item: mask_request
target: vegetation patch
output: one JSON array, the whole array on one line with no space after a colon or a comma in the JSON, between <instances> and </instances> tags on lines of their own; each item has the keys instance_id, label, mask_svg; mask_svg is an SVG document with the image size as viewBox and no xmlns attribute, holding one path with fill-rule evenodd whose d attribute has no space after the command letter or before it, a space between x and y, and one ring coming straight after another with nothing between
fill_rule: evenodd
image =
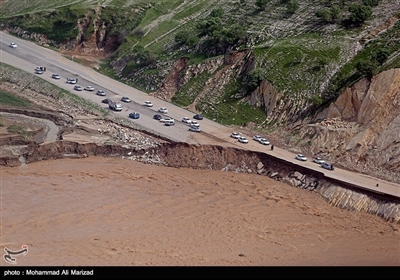
<instances>
[{"instance_id":1,"label":"vegetation patch","mask_svg":"<svg viewBox=\"0 0 400 280\"><path fill-rule=\"evenodd\" d=\"M9 93L3 92L5 91L0 91L0 104L5 105L16 107L28 107L32 104L31 103L29 100L22 98L19 97Z\"/></svg>"},{"instance_id":2,"label":"vegetation patch","mask_svg":"<svg viewBox=\"0 0 400 280\"><path fill-rule=\"evenodd\" d=\"M250 105L240 97L236 95L237 91L241 88L242 81L238 80L231 80L229 84L225 88L224 93L216 98L207 100L204 98L197 104L196 109L208 118L225 125L233 125L246 126L246 124L251 122L253 123L260 124L264 122L266 117L264 109L260 107L254 107Z\"/></svg>"},{"instance_id":3,"label":"vegetation patch","mask_svg":"<svg viewBox=\"0 0 400 280\"><path fill-rule=\"evenodd\" d=\"M207 80L211 77L211 74L207 73L208 72L203 72L194 78L190 79L189 82L184 85L180 88L178 92L176 92L171 101L176 105L180 106L185 107L193 103L198 94L205 85Z\"/></svg>"},{"instance_id":4,"label":"vegetation patch","mask_svg":"<svg viewBox=\"0 0 400 280\"><path fill-rule=\"evenodd\" d=\"M7 131L10 133L14 133L22 135L25 139L29 139L30 137L29 131L27 130L26 126L22 124L16 124L18 123L14 124L13 124L7 127Z\"/></svg>"}]
</instances>

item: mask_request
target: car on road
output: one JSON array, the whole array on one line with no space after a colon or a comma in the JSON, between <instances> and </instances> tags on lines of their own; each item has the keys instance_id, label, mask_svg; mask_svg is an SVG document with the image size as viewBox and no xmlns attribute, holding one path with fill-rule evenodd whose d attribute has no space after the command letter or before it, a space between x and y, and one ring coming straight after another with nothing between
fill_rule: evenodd
<instances>
[{"instance_id":1,"label":"car on road","mask_svg":"<svg viewBox=\"0 0 400 280\"><path fill-rule=\"evenodd\" d=\"M306 157L302 154L298 154L294 157L298 160L303 161L307 161L307 157Z\"/></svg>"},{"instance_id":2,"label":"car on road","mask_svg":"<svg viewBox=\"0 0 400 280\"><path fill-rule=\"evenodd\" d=\"M262 138L260 135L255 135L254 137L253 135L253 140L258 141Z\"/></svg>"},{"instance_id":3,"label":"car on road","mask_svg":"<svg viewBox=\"0 0 400 280\"><path fill-rule=\"evenodd\" d=\"M168 112L167 108L163 107L162 107L158 109L158 112L163 113L168 113Z\"/></svg>"},{"instance_id":4,"label":"car on road","mask_svg":"<svg viewBox=\"0 0 400 280\"><path fill-rule=\"evenodd\" d=\"M123 97L122 96L121 101L128 103L132 102L131 101L128 97Z\"/></svg>"},{"instance_id":5,"label":"car on road","mask_svg":"<svg viewBox=\"0 0 400 280\"><path fill-rule=\"evenodd\" d=\"M35 74L43 74L44 73L43 70L41 70L37 68L36 70L35 68Z\"/></svg>"},{"instance_id":6,"label":"car on road","mask_svg":"<svg viewBox=\"0 0 400 280\"><path fill-rule=\"evenodd\" d=\"M109 102L109 108L115 111L122 111L122 107L123 108L121 104L114 102L110 101L112 102Z\"/></svg>"},{"instance_id":7,"label":"car on road","mask_svg":"<svg viewBox=\"0 0 400 280\"><path fill-rule=\"evenodd\" d=\"M183 117L182 122L183 122L187 124L191 124L191 119L187 117Z\"/></svg>"},{"instance_id":8,"label":"car on road","mask_svg":"<svg viewBox=\"0 0 400 280\"><path fill-rule=\"evenodd\" d=\"M106 98L108 99L104 99L100 102L107 104L108 104L113 100Z\"/></svg>"},{"instance_id":9,"label":"car on road","mask_svg":"<svg viewBox=\"0 0 400 280\"><path fill-rule=\"evenodd\" d=\"M230 136L231 137L237 139L241 136L240 134L236 132L232 132Z\"/></svg>"},{"instance_id":10,"label":"car on road","mask_svg":"<svg viewBox=\"0 0 400 280\"><path fill-rule=\"evenodd\" d=\"M189 131L196 132L201 132L201 129L198 127L190 126L189 129Z\"/></svg>"},{"instance_id":11,"label":"car on road","mask_svg":"<svg viewBox=\"0 0 400 280\"><path fill-rule=\"evenodd\" d=\"M59 74L54 73L54 75L53 73L51 77L54 79L60 79L60 78Z\"/></svg>"},{"instance_id":12,"label":"car on road","mask_svg":"<svg viewBox=\"0 0 400 280\"><path fill-rule=\"evenodd\" d=\"M136 112L131 112L130 114L129 112L129 117L133 119L139 119L140 118L140 114Z\"/></svg>"},{"instance_id":13,"label":"car on road","mask_svg":"<svg viewBox=\"0 0 400 280\"><path fill-rule=\"evenodd\" d=\"M159 121L163 119L163 118L160 114L156 114L152 117L156 120L160 120Z\"/></svg>"},{"instance_id":14,"label":"car on road","mask_svg":"<svg viewBox=\"0 0 400 280\"><path fill-rule=\"evenodd\" d=\"M96 93L97 95L102 96L106 96L106 93L102 90L98 90Z\"/></svg>"},{"instance_id":15,"label":"car on road","mask_svg":"<svg viewBox=\"0 0 400 280\"><path fill-rule=\"evenodd\" d=\"M324 161L321 165L321 167L329 170L334 170L334 166L332 164L325 162Z\"/></svg>"},{"instance_id":16,"label":"car on road","mask_svg":"<svg viewBox=\"0 0 400 280\"><path fill-rule=\"evenodd\" d=\"M169 120L165 120L164 123L166 126L174 126L175 124L174 120L172 119L167 119Z\"/></svg>"},{"instance_id":17,"label":"car on road","mask_svg":"<svg viewBox=\"0 0 400 280\"><path fill-rule=\"evenodd\" d=\"M84 89L79 85L75 85L74 88L74 90L81 91Z\"/></svg>"},{"instance_id":18,"label":"car on road","mask_svg":"<svg viewBox=\"0 0 400 280\"><path fill-rule=\"evenodd\" d=\"M197 114L193 116L194 119L201 120L203 119L203 116L201 114Z\"/></svg>"},{"instance_id":19,"label":"car on road","mask_svg":"<svg viewBox=\"0 0 400 280\"><path fill-rule=\"evenodd\" d=\"M145 101L143 104L144 106L149 107L153 107L153 104L149 101Z\"/></svg>"},{"instance_id":20,"label":"car on road","mask_svg":"<svg viewBox=\"0 0 400 280\"><path fill-rule=\"evenodd\" d=\"M248 141L246 137L242 136L241 135L238 139L239 142L244 143L248 143Z\"/></svg>"},{"instance_id":21,"label":"car on road","mask_svg":"<svg viewBox=\"0 0 400 280\"><path fill-rule=\"evenodd\" d=\"M42 66L38 66L35 68L35 72L36 70L40 70L44 72L46 71L46 67Z\"/></svg>"},{"instance_id":22,"label":"car on road","mask_svg":"<svg viewBox=\"0 0 400 280\"><path fill-rule=\"evenodd\" d=\"M314 157L316 158L313 158L313 162L314 162L318 164L323 164L325 162L322 158L318 157Z\"/></svg>"},{"instance_id":23,"label":"car on road","mask_svg":"<svg viewBox=\"0 0 400 280\"><path fill-rule=\"evenodd\" d=\"M175 121L173 119L169 117L164 117L166 118L162 117L159 121L164 123L168 121Z\"/></svg>"},{"instance_id":24,"label":"car on road","mask_svg":"<svg viewBox=\"0 0 400 280\"><path fill-rule=\"evenodd\" d=\"M84 90L89 91L94 91L94 87L89 85L89 86L84 87Z\"/></svg>"},{"instance_id":25,"label":"car on road","mask_svg":"<svg viewBox=\"0 0 400 280\"><path fill-rule=\"evenodd\" d=\"M11 42L9 46L12 48L17 48L17 44L16 44L13 42Z\"/></svg>"},{"instance_id":26,"label":"car on road","mask_svg":"<svg viewBox=\"0 0 400 280\"><path fill-rule=\"evenodd\" d=\"M67 78L66 83L71 84L76 84L77 83L76 79L72 78Z\"/></svg>"},{"instance_id":27,"label":"car on road","mask_svg":"<svg viewBox=\"0 0 400 280\"><path fill-rule=\"evenodd\" d=\"M197 121L193 120L192 120L190 125L195 127L199 127L200 125Z\"/></svg>"},{"instance_id":28,"label":"car on road","mask_svg":"<svg viewBox=\"0 0 400 280\"><path fill-rule=\"evenodd\" d=\"M270 145L270 142L265 138L261 138L257 141L261 144L266 145Z\"/></svg>"}]
</instances>

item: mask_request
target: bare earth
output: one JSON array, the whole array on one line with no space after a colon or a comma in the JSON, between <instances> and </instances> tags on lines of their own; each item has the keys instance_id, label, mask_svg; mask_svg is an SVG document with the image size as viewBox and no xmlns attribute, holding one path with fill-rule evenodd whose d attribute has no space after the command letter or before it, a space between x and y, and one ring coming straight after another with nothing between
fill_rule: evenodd
<instances>
[{"instance_id":1,"label":"bare earth","mask_svg":"<svg viewBox=\"0 0 400 280\"><path fill-rule=\"evenodd\" d=\"M292 187L263 176L240 173L169 168L112 158L91 157L83 159L48 160L15 167L1 167L1 251L5 247L19 251L22 245L29 245L29 254L16 256L18 265L115 266L173 266L177 265L200 266L311 266L400 266L400 225L387 222L380 218L366 213L352 212L331 206L315 193ZM1 266L10 266L2 258Z\"/></svg>"}]
</instances>

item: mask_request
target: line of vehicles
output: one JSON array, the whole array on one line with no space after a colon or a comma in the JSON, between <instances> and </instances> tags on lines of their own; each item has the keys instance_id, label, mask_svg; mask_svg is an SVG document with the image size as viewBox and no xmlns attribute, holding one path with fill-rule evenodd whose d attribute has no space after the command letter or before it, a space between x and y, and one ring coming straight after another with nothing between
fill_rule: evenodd
<instances>
[{"instance_id":1,"label":"line of vehicles","mask_svg":"<svg viewBox=\"0 0 400 280\"><path fill-rule=\"evenodd\" d=\"M334 167L333 164L327 162L321 158L319 157L314 157L312 161L315 163L320 164L322 168L323 168L334 171ZM295 157L295 159L302 161L306 161L308 160L306 156L302 154L297 154Z\"/></svg>"},{"instance_id":2,"label":"line of vehicles","mask_svg":"<svg viewBox=\"0 0 400 280\"><path fill-rule=\"evenodd\" d=\"M163 123L167 126L171 126L175 125L175 120L169 117L163 116L160 114L167 114L169 110L165 107L160 107L158 110L158 114L154 114L153 118ZM194 121L187 117L182 118L182 122L189 125L189 131L196 132L201 132L200 125L196 120L202 120L203 116L200 114L193 115ZM80 91L87 91L91 92L95 91L94 87L90 85L84 87L78 84L78 78L67 78L65 82L74 86L73 90ZM101 102L108 105L109 108L114 111L119 112L123 110L123 107L121 103L112 100L108 98L104 98ZM35 67L35 74L43 74L44 71L46 71L46 67L40 66ZM135 119L140 119L140 113L136 112L132 112L128 114L128 118ZM119 101L126 103L130 103L132 102L130 98L124 95ZM95 92L97 96L107 96L106 92L100 89ZM150 108L154 106L151 101L144 101L143 106ZM57 80L61 79L60 75L54 72L51 77Z\"/></svg>"},{"instance_id":3,"label":"line of vehicles","mask_svg":"<svg viewBox=\"0 0 400 280\"><path fill-rule=\"evenodd\" d=\"M330 170L334 170L334 168L333 164L324 161L321 157L316 157L311 160L315 163L320 164L322 168L323 168ZM231 137L238 140L238 142L246 144L249 143L248 139L240 133L236 132L232 132L230 136ZM263 145L270 145L270 142L265 138L259 135L253 135L253 140ZM298 154L296 155L295 156L295 160L296 159L300 161L308 161L307 157L302 154ZM273 145L271 145L271 150L273 150Z\"/></svg>"},{"instance_id":4,"label":"line of vehicles","mask_svg":"<svg viewBox=\"0 0 400 280\"><path fill-rule=\"evenodd\" d=\"M315 157L311 160L314 162L321 165L321 167L330 170L335 170L335 168L332 163L327 162L321 158L319 157ZM307 157L305 155L301 154L298 154L294 157L298 160L303 161L307 161Z\"/></svg>"},{"instance_id":5,"label":"line of vehicles","mask_svg":"<svg viewBox=\"0 0 400 280\"><path fill-rule=\"evenodd\" d=\"M201 132L200 125L200 123L196 120L202 120L203 116L201 114L197 114L193 116L193 120L188 117L183 117L181 121L189 126L189 131L194 132ZM163 123L167 126L171 126L175 125L175 120L169 117L162 116L161 114L155 114L153 117L154 119L159 121ZM159 113L168 112L168 111L165 107L161 107L158 111Z\"/></svg>"},{"instance_id":6,"label":"line of vehicles","mask_svg":"<svg viewBox=\"0 0 400 280\"><path fill-rule=\"evenodd\" d=\"M238 140L240 143L244 143L245 144L249 143L248 139L240 133L236 132L232 132L230 136L231 137ZM263 145L270 145L270 143L267 139L262 137L259 135L255 135L254 137L253 135L253 140L257 141L258 142Z\"/></svg>"},{"instance_id":7,"label":"line of vehicles","mask_svg":"<svg viewBox=\"0 0 400 280\"><path fill-rule=\"evenodd\" d=\"M202 114L195 114L191 120L189 117L183 117L182 122L188 125L191 132L201 132L200 125L198 121L203 119ZM164 107L160 107L157 114L153 116L154 119L159 121L166 126L175 126L175 120L169 117L160 114L168 114L168 109ZM90 85L83 87L77 84L78 82L78 78L67 78L66 83L75 85L73 90L80 91L87 91L92 92L96 89ZM108 98L101 100L101 102L107 104L111 110L118 112L122 111L123 107L121 103L115 102ZM325 162L322 158L316 157L312 161L329 170L334 170L334 166L330 163ZM232 132L230 136L231 137L238 140L238 142L246 144L250 142L243 134L236 132ZM263 145L270 145L269 141L259 135L255 135L252 139ZM35 74L42 74L46 71L46 67L40 66L35 67ZM132 112L127 115L132 119L140 119L140 114L136 112ZM297 154L294 158L300 161L307 161L307 157L302 154ZM130 97L123 96L120 101L127 103L131 103ZM149 107L149 108L154 106L151 101L144 101L143 106ZM100 89L96 91L96 95L102 96L106 96L106 93ZM59 74L55 73L50 77L58 80L61 78ZM273 144L270 149L273 150Z\"/></svg>"}]
</instances>

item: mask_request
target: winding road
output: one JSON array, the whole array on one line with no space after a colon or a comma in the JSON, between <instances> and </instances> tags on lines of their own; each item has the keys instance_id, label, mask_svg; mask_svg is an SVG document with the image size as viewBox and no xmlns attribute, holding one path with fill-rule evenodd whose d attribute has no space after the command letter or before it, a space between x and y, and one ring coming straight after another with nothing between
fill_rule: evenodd
<instances>
[{"instance_id":1,"label":"winding road","mask_svg":"<svg viewBox=\"0 0 400 280\"><path fill-rule=\"evenodd\" d=\"M188 126L180 121L184 117L193 117L193 113L162 100L149 96L145 93L101 74L90 68L74 62L64 57L59 53L0 31L0 62L8 64L33 74L36 66L45 66L48 70L43 74L38 76L43 79L75 94L107 108L108 106L101 103L101 99L108 98L118 102L123 95L128 97L133 101L129 103L123 103L123 111L112 113L129 120L128 114L133 111L141 113L140 119L132 121L152 132L178 142L186 142L192 144L214 144L263 152L304 167L324 173L326 177L349 183L365 190L400 198L400 185L362 174L337 168L333 171L326 170L311 161L301 162L295 159L295 154L286 150L276 147L271 151L269 146L264 146L251 139L253 135L248 135L249 144L242 144L230 137L232 129L207 119L200 120L202 133L195 133L188 131ZM154 120L153 116L161 106L168 108L167 116L177 120L175 126L166 126L159 122ZM94 92L80 91L73 90L74 85L66 84L66 78L79 78L78 84L83 86L91 85L95 88ZM106 98L94 94L97 89L103 89L107 94ZM145 100L151 101L155 107L149 108L142 105ZM58 73L61 77L60 81L51 78L52 73ZM15 48L9 47L10 42L14 42L19 46Z\"/></svg>"}]
</instances>

